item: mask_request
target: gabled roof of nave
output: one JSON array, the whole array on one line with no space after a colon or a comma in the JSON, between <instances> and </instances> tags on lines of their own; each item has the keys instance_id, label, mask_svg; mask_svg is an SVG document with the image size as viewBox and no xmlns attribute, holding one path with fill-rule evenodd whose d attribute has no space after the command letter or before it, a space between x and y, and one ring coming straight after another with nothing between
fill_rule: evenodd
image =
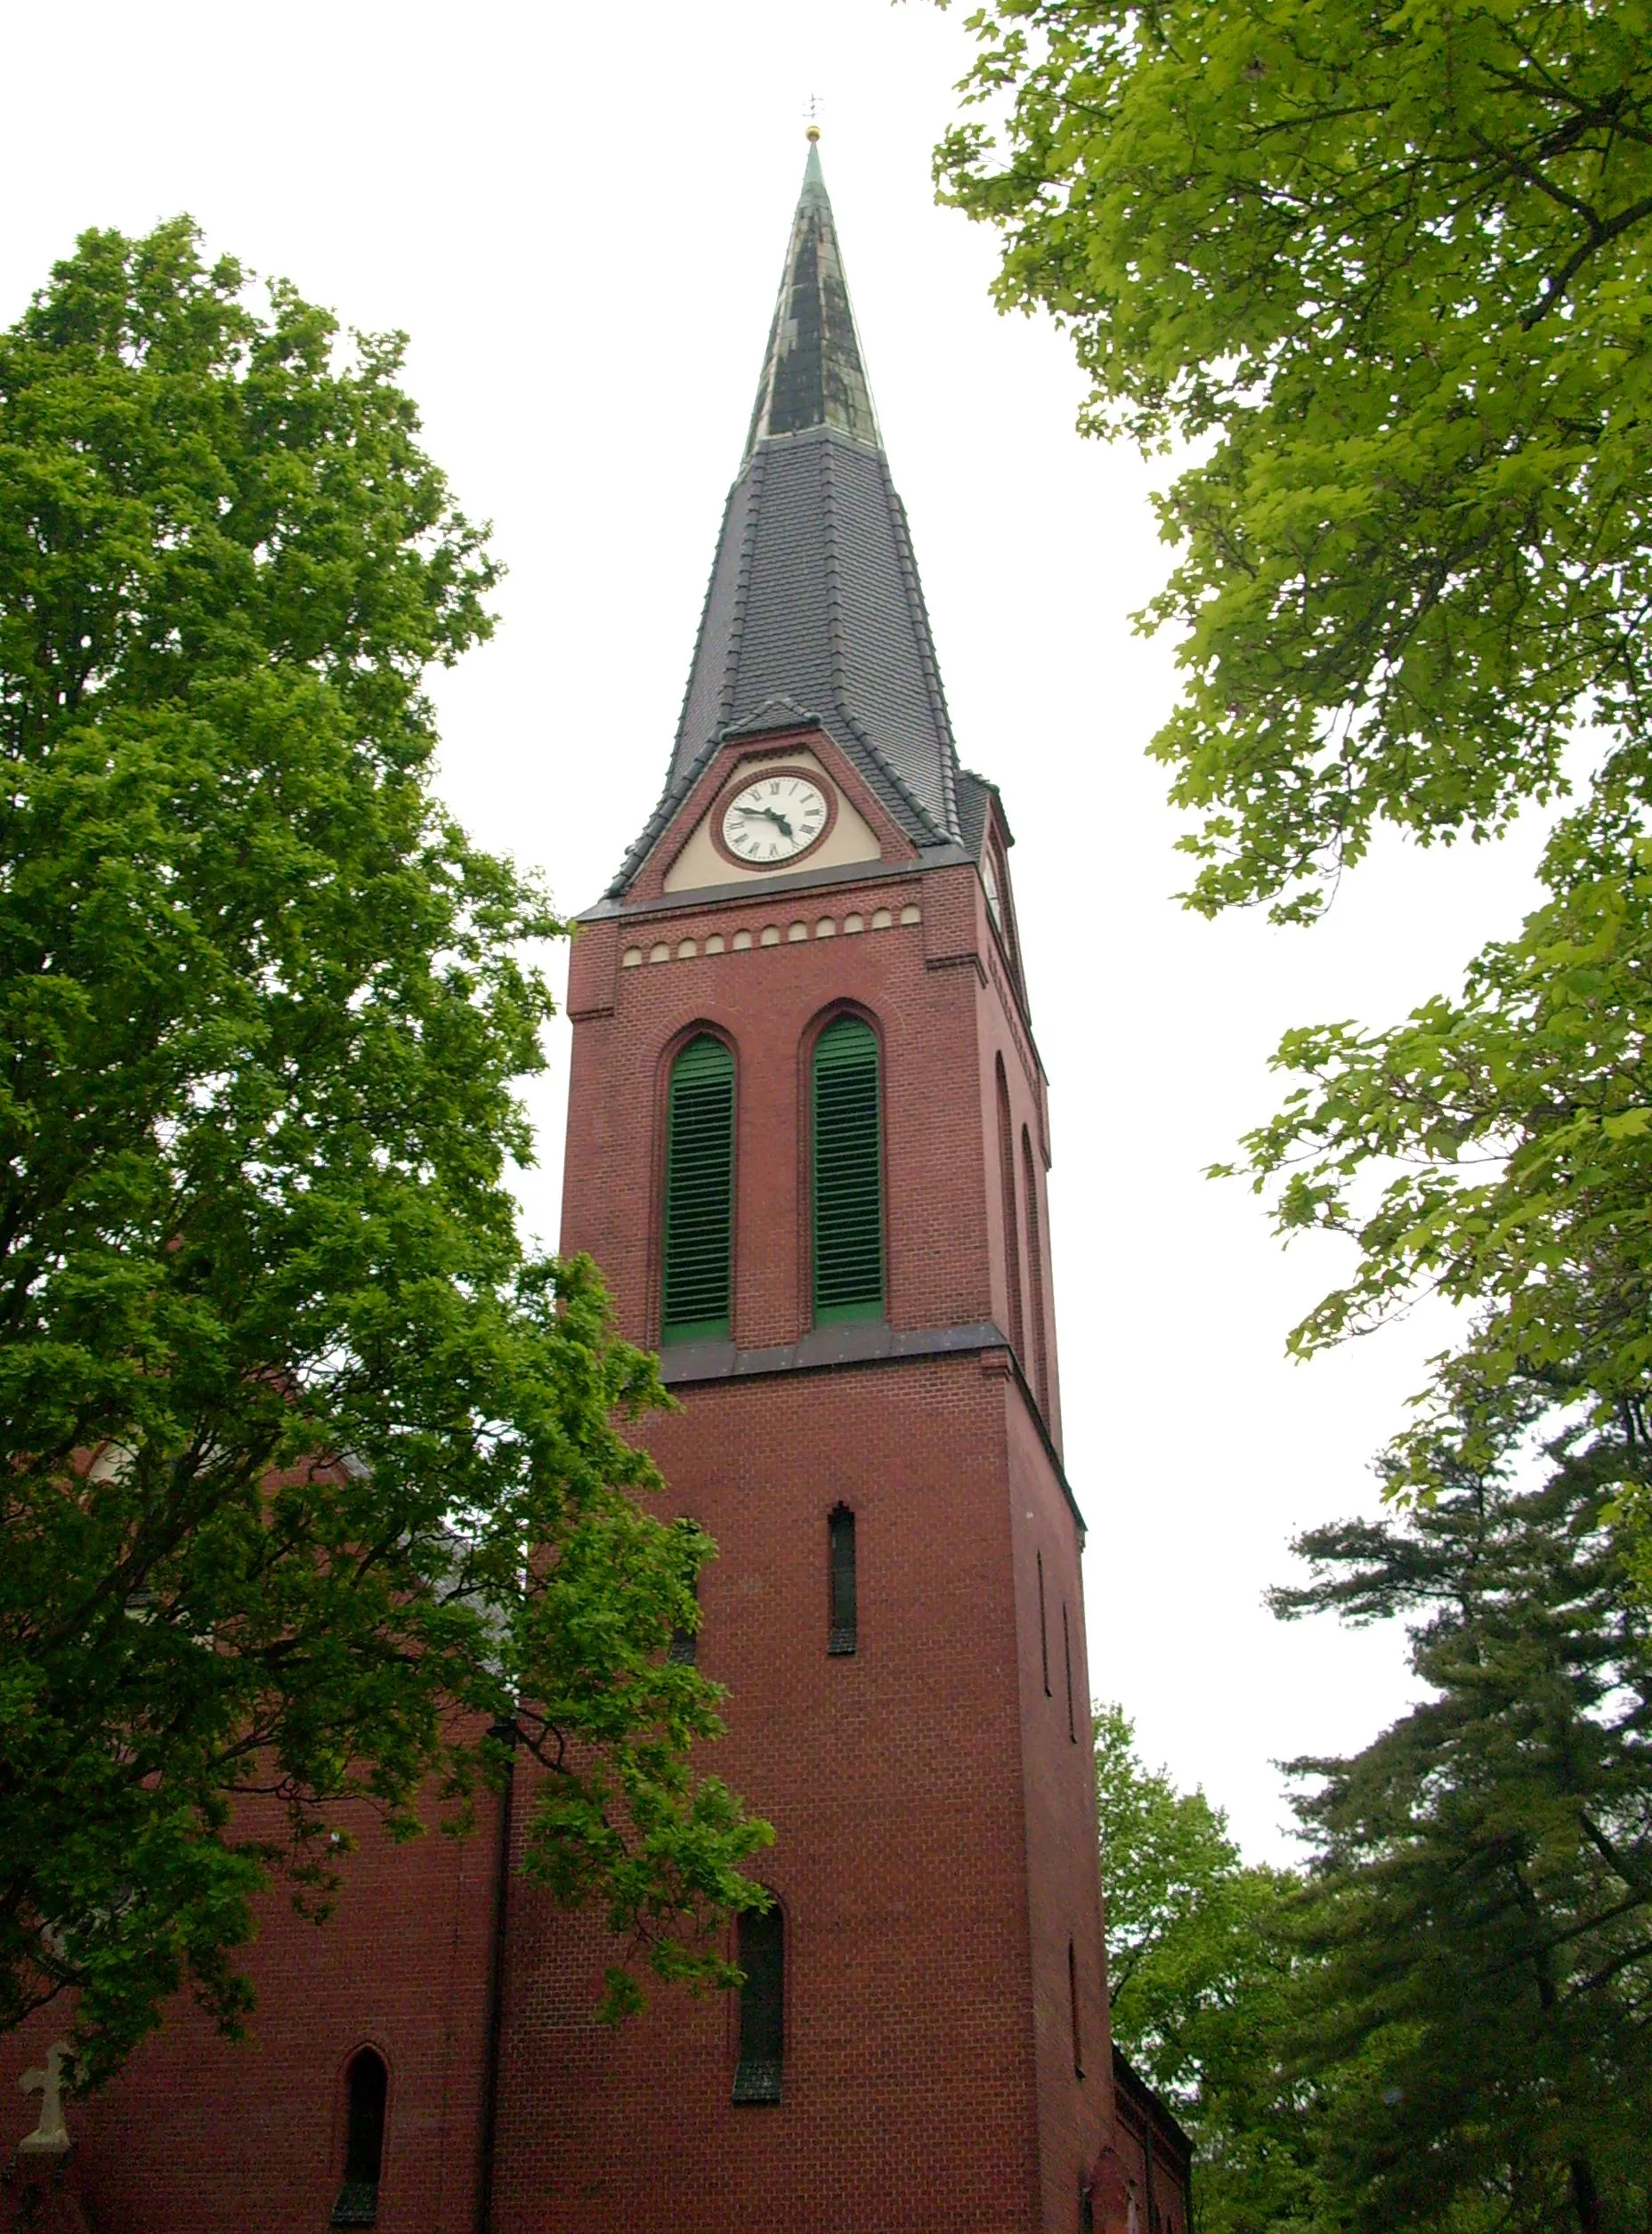
<instances>
[{"instance_id":1,"label":"gabled roof of nave","mask_svg":"<svg viewBox=\"0 0 1652 2234\"><path fill-rule=\"evenodd\" d=\"M629 882L722 741L815 719L846 754L894 819L920 847L968 842L968 809L905 515L883 452L818 151L813 134L743 459L725 513L665 792L609 890L615 897Z\"/></svg>"}]
</instances>

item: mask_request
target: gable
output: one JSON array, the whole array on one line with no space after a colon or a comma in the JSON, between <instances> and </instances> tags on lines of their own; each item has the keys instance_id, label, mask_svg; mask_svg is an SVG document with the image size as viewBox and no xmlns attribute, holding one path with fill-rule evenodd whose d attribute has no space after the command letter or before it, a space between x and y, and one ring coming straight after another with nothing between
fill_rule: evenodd
<instances>
[{"instance_id":1,"label":"gable","mask_svg":"<svg viewBox=\"0 0 1652 2234\"><path fill-rule=\"evenodd\" d=\"M714 800L697 821L665 872L663 891L676 893L740 882L760 886L799 870L881 861L884 851L876 832L816 753L803 745L790 744L781 749L745 755L730 766ZM719 846L716 834L729 796L767 767L781 765L809 771L832 800L836 811L826 834L803 856L766 870L752 868L732 859Z\"/></svg>"}]
</instances>

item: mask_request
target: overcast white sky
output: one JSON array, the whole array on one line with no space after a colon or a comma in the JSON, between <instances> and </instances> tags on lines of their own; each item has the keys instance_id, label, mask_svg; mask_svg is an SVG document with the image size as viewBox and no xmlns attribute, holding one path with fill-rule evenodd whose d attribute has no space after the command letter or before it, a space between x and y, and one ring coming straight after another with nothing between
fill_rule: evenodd
<instances>
[{"instance_id":1,"label":"overcast white sky","mask_svg":"<svg viewBox=\"0 0 1652 2234\"><path fill-rule=\"evenodd\" d=\"M1174 690L1170 646L1140 641L1129 621L1164 571L1141 464L1073 434L1081 384L1054 329L992 311L993 240L934 203L927 166L968 53L960 20L916 0L636 0L622 9L508 0L290 0L279 10L164 0L9 10L7 128L0 142L0 321L10 322L84 226L139 230L182 208L262 274L286 274L355 327L405 328L429 446L510 567L498 638L441 685L445 792L476 837L540 866L570 911L595 899L657 796L672 739L724 494L736 467L804 156L803 102L822 98L825 162L884 435L909 509L963 758L1003 786L1036 1025L1053 1092L1052 1213L1070 1476L1091 1525L1086 1576L1094 1687L1127 1703L1148 1753L1225 1804L1251 1853L1286 1852L1279 1757L1356 1746L1402 1706L1408 1683L1397 1637L1274 1623L1259 1603L1297 1529L1374 1501L1368 1465L1445 1329L1416 1322L1304 1368L1285 1361L1284 1332L1336 1268L1324 1250L1280 1254L1250 1195L1200 1176L1273 1101L1265 1057L1286 1024L1336 1016L1381 1021L1456 982L1461 959L1522 911L1535 842L1425 854L1384 846L1312 935L1184 915L1162 775L1142 756ZM566 1064L559 1025L551 1076L533 1095L543 1159L522 1189L533 1228L555 1235Z\"/></svg>"}]
</instances>

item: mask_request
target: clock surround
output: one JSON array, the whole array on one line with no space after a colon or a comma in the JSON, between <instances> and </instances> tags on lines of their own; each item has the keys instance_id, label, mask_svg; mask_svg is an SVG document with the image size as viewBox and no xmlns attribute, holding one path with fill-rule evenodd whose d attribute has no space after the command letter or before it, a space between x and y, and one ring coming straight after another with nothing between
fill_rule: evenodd
<instances>
[{"instance_id":1,"label":"clock surround","mask_svg":"<svg viewBox=\"0 0 1652 2234\"><path fill-rule=\"evenodd\" d=\"M820 765L797 762L754 763L748 760L720 792L708 817L709 834L719 856L749 876L788 872L814 854L830 834L838 820L839 801L837 787ZM725 820L740 797L760 783L788 779L807 783L822 798L825 806L821 827L807 842L780 859L756 862L733 849L725 834Z\"/></svg>"}]
</instances>

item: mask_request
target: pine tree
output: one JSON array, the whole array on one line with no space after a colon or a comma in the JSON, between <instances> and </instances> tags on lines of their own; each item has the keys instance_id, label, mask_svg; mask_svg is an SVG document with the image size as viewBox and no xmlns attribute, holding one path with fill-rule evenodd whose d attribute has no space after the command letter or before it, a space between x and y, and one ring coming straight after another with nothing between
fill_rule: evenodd
<instances>
[{"instance_id":1,"label":"pine tree","mask_svg":"<svg viewBox=\"0 0 1652 2234\"><path fill-rule=\"evenodd\" d=\"M1296 1763L1320 1782L1300 1809L1319 1848L1309 1904L1292 1929L1303 1963L1293 2016L1295 2070L1319 2091L1318 2169L1353 2228L1579 2228L1582 2234L1641 2234L1652 2203L1648 2135L1652 2116L1652 1664L1648 1607L1634 1588L1617 1512L1624 1476L1644 1471L1645 1450L1624 1429L1559 1437L1534 1469L1516 1411L1506 1405L1503 1463L1471 1476L1460 1469L1436 1498L1385 1519L1325 1526L1300 1541L1313 1577L1275 1596L1284 1616L1332 1610L1356 1623L1403 1616L1412 1623L1412 1663L1429 1696L1354 1758ZM1550 1411L1550 1391L1529 1395L1527 1416Z\"/></svg>"}]
</instances>

